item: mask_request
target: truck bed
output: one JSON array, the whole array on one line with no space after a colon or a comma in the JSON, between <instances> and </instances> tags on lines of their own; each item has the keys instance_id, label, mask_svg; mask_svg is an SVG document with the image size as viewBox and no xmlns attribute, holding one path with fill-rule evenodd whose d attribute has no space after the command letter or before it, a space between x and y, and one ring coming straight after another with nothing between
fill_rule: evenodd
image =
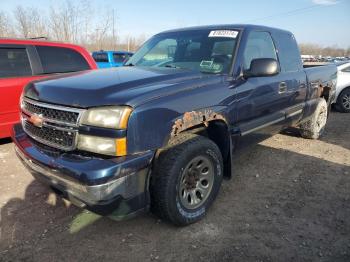
<instances>
[{"instance_id":1,"label":"truck bed","mask_svg":"<svg viewBox=\"0 0 350 262\"><path fill-rule=\"evenodd\" d=\"M316 66L318 65L312 66L304 66L304 70L306 74L307 78L308 81L310 85L322 85L323 87L330 86L331 86L332 82L332 81L336 81L337 73L337 67L333 64L325 64L327 65L322 65Z\"/></svg>"}]
</instances>

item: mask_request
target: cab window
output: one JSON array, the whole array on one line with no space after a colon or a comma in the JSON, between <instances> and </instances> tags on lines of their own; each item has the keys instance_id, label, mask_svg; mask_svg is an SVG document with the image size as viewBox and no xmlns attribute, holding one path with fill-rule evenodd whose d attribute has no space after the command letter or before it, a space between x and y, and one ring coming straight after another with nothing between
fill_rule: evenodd
<instances>
[{"instance_id":1,"label":"cab window","mask_svg":"<svg viewBox=\"0 0 350 262\"><path fill-rule=\"evenodd\" d=\"M105 53L93 53L92 56L96 63L97 62L109 62L108 58L108 54L104 52Z\"/></svg>"},{"instance_id":2,"label":"cab window","mask_svg":"<svg viewBox=\"0 0 350 262\"><path fill-rule=\"evenodd\" d=\"M73 49L67 48L48 46L36 46L37 51L39 55L42 65L44 74L72 72L86 70L90 69L89 65L83 56Z\"/></svg>"},{"instance_id":3,"label":"cab window","mask_svg":"<svg viewBox=\"0 0 350 262\"><path fill-rule=\"evenodd\" d=\"M258 31L254 31L249 33L246 46L243 54L244 68L247 71L250 67L251 61L255 59L264 58L269 58L276 59L277 61L277 57L275 47L272 39L269 33L268 32Z\"/></svg>"},{"instance_id":4,"label":"cab window","mask_svg":"<svg viewBox=\"0 0 350 262\"><path fill-rule=\"evenodd\" d=\"M128 58L127 54L123 53L113 53L113 58L115 63L122 63Z\"/></svg>"},{"instance_id":5,"label":"cab window","mask_svg":"<svg viewBox=\"0 0 350 262\"><path fill-rule=\"evenodd\" d=\"M295 39L293 35L289 33L283 33L277 33L277 42L278 54L281 65L281 68L282 72L295 72L303 69L302 62L301 62L299 49Z\"/></svg>"}]
</instances>

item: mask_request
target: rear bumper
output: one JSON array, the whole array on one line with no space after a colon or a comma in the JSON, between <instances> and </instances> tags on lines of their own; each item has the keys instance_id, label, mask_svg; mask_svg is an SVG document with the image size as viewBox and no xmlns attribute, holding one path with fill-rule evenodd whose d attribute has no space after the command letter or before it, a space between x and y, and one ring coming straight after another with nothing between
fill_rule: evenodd
<instances>
[{"instance_id":1,"label":"rear bumper","mask_svg":"<svg viewBox=\"0 0 350 262\"><path fill-rule=\"evenodd\" d=\"M54 189L55 192L70 200L74 204L102 215L107 215L112 214L122 216L128 216L140 211L147 209L149 204L149 195L147 185L150 163L153 157L153 152L148 152L135 156L107 159L90 156L83 156L78 154L61 152L37 143L27 136L20 125L15 125L13 131L12 138L15 144L15 148L17 155L27 169L32 173L35 178Z\"/></svg>"}]
</instances>

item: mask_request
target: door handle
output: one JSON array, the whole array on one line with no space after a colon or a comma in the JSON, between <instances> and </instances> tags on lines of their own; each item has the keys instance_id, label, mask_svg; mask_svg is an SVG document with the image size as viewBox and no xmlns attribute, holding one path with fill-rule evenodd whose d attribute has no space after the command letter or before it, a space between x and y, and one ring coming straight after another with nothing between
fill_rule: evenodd
<instances>
[{"instance_id":1,"label":"door handle","mask_svg":"<svg viewBox=\"0 0 350 262\"><path fill-rule=\"evenodd\" d=\"M287 84L284 82L280 82L279 84L278 93L281 94L286 92L287 90Z\"/></svg>"}]
</instances>

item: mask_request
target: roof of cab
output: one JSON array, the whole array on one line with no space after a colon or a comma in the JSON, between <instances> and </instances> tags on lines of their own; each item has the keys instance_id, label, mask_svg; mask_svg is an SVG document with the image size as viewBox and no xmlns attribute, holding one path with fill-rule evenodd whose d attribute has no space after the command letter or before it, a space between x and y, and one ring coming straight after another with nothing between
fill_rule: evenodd
<instances>
[{"instance_id":1,"label":"roof of cab","mask_svg":"<svg viewBox=\"0 0 350 262\"><path fill-rule=\"evenodd\" d=\"M45 40L33 39L28 39L8 38L0 38L0 45L19 45L26 46L24 45L41 46L46 46L59 47L66 48L74 50L79 53L85 58L89 65L91 69L96 69L97 67L96 63L89 53L84 47L77 45L68 43L58 42L49 41Z\"/></svg>"},{"instance_id":2,"label":"roof of cab","mask_svg":"<svg viewBox=\"0 0 350 262\"><path fill-rule=\"evenodd\" d=\"M199 30L222 30L226 29L246 30L244 29L251 30L259 30L274 31L278 31L291 34L289 31L281 29L270 27L260 25L244 24L220 24L218 25L208 25L200 26L188 27L176 29L168 30L167 30L160 33L166 33L182 31Z\"/></svg>"},{"instance_id":3,"label":"roof of cab","mask_svg":"<svg viewBox=\"0 0 350 262\"><path fill-rule=\"evenodd\" d=\"M0 38L0 44L8 44L27 45L36 45L53 46L57 46L66 47L74 49L80 49L84 47L82 47L78 45L67 43L61 42L57 42L39 39L30 39L10 38Z\"/></svg>"}]
</instances>

